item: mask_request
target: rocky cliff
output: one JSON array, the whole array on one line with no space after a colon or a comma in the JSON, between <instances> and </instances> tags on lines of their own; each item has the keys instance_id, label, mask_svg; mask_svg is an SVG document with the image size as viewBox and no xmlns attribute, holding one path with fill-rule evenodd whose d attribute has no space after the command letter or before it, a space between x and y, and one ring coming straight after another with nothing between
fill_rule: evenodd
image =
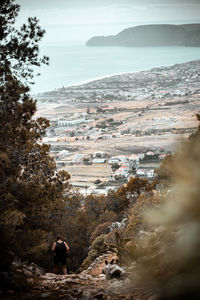
<instances>
[{"instance_id":1,"label":"rocky cliff","mask_svg":"<svg viewBox=\"0 0 200 300\"><path fill-rule=\"evenodd\" d=\"M197 47L200 46L200 24L196 23L197 24L172 25L168 24L158 25L145 25L128 28L120 32L119 34L111 36L99 36L93 37L87 41L86 46L118 46L137 47L160 46L193 46Z\"/></svg>"}]
</instances>

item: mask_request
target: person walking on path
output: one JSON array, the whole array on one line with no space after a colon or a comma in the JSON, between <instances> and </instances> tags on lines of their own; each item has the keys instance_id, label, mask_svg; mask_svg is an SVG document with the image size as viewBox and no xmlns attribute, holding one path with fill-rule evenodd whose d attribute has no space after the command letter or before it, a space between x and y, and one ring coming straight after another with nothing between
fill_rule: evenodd
<instances>
[{"instance_id":1,"label":"person walking on path","mask_svg":"<svg viewBox=\"0 0 200 300\"><path fill-rule=\"evenodd\" d=\"M67 251L71 250L69 248L69 247L65 241L64 242L62 238L59 234L57 237L57 241L53 243L52 248L53 253L54 251L54 267L53 271L56 275L57 274L59 266L60 263L61 265L63 274L65 275L67 274L66 261Z\"/></svg>"}]
</instances>

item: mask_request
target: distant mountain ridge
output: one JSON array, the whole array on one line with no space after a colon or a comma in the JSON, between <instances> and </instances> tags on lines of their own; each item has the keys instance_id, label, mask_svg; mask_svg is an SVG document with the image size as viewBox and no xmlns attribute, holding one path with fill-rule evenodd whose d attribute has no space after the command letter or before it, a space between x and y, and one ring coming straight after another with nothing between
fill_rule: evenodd
<instances>
[{"instance_id":1,"label":"distant mountain ridge","mask_svg":"<svg viewBox=\"0 0 200 300\"><path fill-rule=\"evenodd\" d=\"M97 36L93 37L87 41L86 46L114 46L137 47L160 46L187 46L200 47L200 23L192 23L194 24L173 25L169 24L153 25L144 25L133 27L128 28L122 31L118 35L104 36Z\"/></svg>"}]
</instances>

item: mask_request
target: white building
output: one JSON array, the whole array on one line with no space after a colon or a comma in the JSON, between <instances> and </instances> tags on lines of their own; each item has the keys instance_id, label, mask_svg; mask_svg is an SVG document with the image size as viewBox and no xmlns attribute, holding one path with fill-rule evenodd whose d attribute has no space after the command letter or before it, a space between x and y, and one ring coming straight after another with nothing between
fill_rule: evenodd
<instances>
[{"instance_id":1,"label":"white building","mask_svg":"<svg viewBox=\"0 0 200 300\"><path fill-rule=\"evenodd\" d=\"M114 174L114 177L120 176L118 177L124 177L128 178L129 176L129 174L130 170L128 166L121 166L119 169L118 168Z\"/></svg>"},{"instance_id":2,"label":"white building","mask_svg":"<svg viewBox=\"0 0 200 300\"><path fill-rule=\"evenodd\" d=\"M154 176L154 169L138 169L136 172L136 174L140 177L153 178Z\"/></svg>"},{"instance_id":3,"label":"white building","mask_svg":"<svg viewBox=\"0 0 200 300\"><path fill-rule=\"evenodd\" d=\"M104 158L96 158L92 160L92 163L99 164L101 164L106 163L106 159Z\"/></svg>"},{"instance_id":4,"label":"white building","mask_svg":"<svg viewBox=\"0 0 200 300\"><path fill-rule=\"evenodd\" d=\"M102 151L98 151L100 152L94 152L92 156L94 158L105 158L106 157L106 153Z\"/></svg>"},{"instance_id":5,"label":"white building","mask_svg":"<svg viewBox=\"0 0 200 300\"><path fill-rule=\"evenodd\" d=\"M92 120L87 120L84 118L79 118L81 119L71 120L59 120L58 122L58 126L63 127L72 126L77 125L83 123L88 123L94 121Z\"/></svg>"},{"instance_id":6,"label":"white building","mask_svg":"<svg viewBox=\"0 0 200 300\"><path fill-rule=\"evenodd\" d=\"M140 159L138 155L136 154L132 154L131 156L130 154L129 161L135 161L139 162L139 158Z\"/></svg>"}]
</instances>

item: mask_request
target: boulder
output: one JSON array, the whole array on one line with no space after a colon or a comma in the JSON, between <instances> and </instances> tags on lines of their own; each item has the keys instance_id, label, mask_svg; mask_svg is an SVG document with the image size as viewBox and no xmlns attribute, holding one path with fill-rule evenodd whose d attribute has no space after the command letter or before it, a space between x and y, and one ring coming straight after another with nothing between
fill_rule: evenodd
<instances>
[{"instance_id":1,"label":"boulder","mask_svg":"<svg viewBox=\"0 0 200 300\"><path fill-rule=\"evenodd\" d=\"M114 260L113 260L109 263L107 260L105 261L106 265L102 270L102 272L107 276L105 277L109 279L114 278L118 278L122 277L122 276L125 272L125 270L115 263L114 264Z\"/></svg>"}]
</instances>

